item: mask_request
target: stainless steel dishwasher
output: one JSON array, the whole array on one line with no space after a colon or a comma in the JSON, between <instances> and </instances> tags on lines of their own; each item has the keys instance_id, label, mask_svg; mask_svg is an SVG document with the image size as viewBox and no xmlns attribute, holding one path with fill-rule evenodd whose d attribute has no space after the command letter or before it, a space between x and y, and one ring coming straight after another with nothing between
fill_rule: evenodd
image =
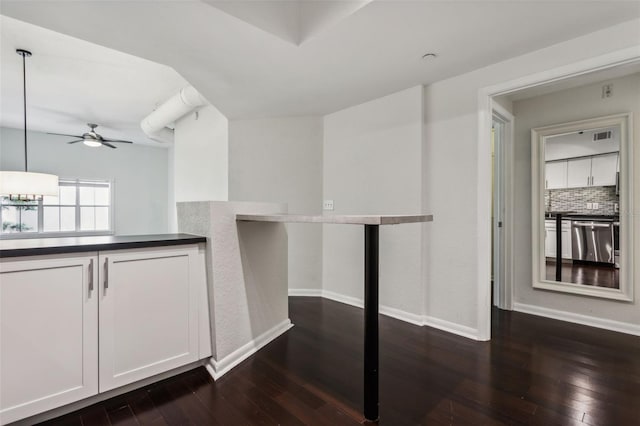
<instances>
[{"instance_id":1,"label":"stainless steel dishwasher","mask_svg":"<svg viewBox=\"0 0 640 426\"><path fill-rule=\"evenodd\" d=\"M615 260L613 230L613 225L612 221L573 220L572 223L572 256L573 260L597 262L614 264Z\"/></svg>"}]
</instances>

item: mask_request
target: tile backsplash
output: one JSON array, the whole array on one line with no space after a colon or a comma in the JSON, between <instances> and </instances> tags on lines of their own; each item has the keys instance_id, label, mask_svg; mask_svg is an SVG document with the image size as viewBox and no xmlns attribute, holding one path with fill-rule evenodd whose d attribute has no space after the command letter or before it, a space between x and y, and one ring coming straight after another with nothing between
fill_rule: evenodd
<instances>
[{"instance_id":1,"label":"tile backsplash","mask_svg":"<svg viewBox=\"0 0 640 426\"><path fill-rule=\"evenodd\" d=\"M601 187L591 187L564 189L554 189L545 191L545 210L550 211L574 211L581 214L600 215L615 215L615 204L619 202L619 197L615 192L615 186L603 186ZM599 203L598 209L587 209L586 203Z\"/></svg>"}]
</instances>

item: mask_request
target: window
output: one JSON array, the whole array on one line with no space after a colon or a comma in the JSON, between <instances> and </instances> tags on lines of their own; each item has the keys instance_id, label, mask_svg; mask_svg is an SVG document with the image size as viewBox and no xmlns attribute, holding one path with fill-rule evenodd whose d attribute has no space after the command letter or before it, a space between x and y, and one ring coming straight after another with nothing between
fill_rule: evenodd
<instances>
[{"instance_id":1,"label":"window","mask_svg":"<svg viewBox=\"0 0 640 426\"><path fill-rule=\"evenodd\" d=\"M2 225L1 235L6 238L25 237L64 235L98 235L111 234L113 229L112 210L112 183L107 181L59 179L59 196L45 196L41 201L14 201L2 196L0 214Z\"/></svg>"}]
</instances>

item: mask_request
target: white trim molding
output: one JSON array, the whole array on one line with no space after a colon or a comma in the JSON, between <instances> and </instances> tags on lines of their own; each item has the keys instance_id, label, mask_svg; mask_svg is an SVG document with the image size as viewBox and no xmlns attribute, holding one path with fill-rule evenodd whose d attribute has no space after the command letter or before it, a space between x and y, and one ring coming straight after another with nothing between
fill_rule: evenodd
<instances>
[{"instance_id":1,"label":"white trim molding","mask_svg":"<svg viewBox=\"0 0 640 426\"><path fill-rule=\"evenodd\" d=\"M514 302L514 311L574 323L598 328L623 333L640 336L640 325L627 323L606 319L553 309L532 305Z\"/></svg>"},{"instance_id":2,"label":"white trim molding","mask_svg":"<svg viewBox=\"0 0 640 426\"><path fill-rule=\"evenodd\" d=\"M320 289L289 289L288 292L288 296L314 297L322 297L322 290Z\"/></svg>"},{"instance_id":3,"label":"white trim molding","mask_svg":"<svg viewBox=\"0 0 640 426\"><path fill-rule=\"evenodd\" d=\"M468 338L473 340L482 341L479 337L477 329L459 324L437 318L429 316L424 316L422 325L427 326L464 337Z\"/></svg>"},{"instance_id":4,"label":"white trim molding","mask_svg":"<svg viewBox=\"0 0 640 426\"><path fill-rule=\"evenodd\" d=\"M269 330L263 333L251 341L242 346L230 354L218 361L211 357L205 365L207 370L214 380L217 380L236 366L249 357L254 354L260 349L293 327L293 325L288 318Z\"/></svg>"},{"instance_id":5,"label":"white trim molding","mask_svg":"<svg viewBox=\"0 0 640 426\"><path fill-rule=\"evenodd\" d=\"M418 326L427 326L474 340L480 340L476 329L429 316L425 316L405 311L384 305L379 305L379 312L380 314ZM316 297L320 297L359 308L364 308L363 299L338 293L332 291L316 289L311 290L289 289L289 296Z\"/></svg>"},{"instance_id":6,"label":"white trim molding","mask_svg":"<svg viewBox=\"0 0 640 426\"><path fill-rule=\"evenodd\" d=\"M349 296L334 292L326 290L322 290L321 297L342 303L360 308L364 308L364 303L363 299L358 298L351 296Z\"/></svg>"}]
</instances>

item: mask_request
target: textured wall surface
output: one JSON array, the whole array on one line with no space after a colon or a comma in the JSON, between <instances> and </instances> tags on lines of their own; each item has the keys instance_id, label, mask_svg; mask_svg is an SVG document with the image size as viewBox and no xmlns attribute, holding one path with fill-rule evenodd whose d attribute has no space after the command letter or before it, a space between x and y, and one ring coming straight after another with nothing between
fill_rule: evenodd
<instances>
[{"instance_id":1,"label":"textured wall surface","mask_svg":"<svg viewBox=\"0 0 640 426\"><path fill-rule=\"evenodd\" d=\"M287 202L290 213L321 214L322 198L323 128L323 117L281 117L275 118L248 120L234 120L229 122L229 201ZM289 237L289 289L320 289L322 285L322 226L311 226L304 224L286 224Z\"/></svg>"},{"instance_id":2,"label":"textured wall surface","mask_svg":"<svg viewBox=\"0 0 640 426\"><path fill-rule=\"evenodd\" d=\"M324 214L421 214L422 181L421 157L422 143L422 86L412 88L325 116L323 180L324 199L334 200L334 211ZM421 253L423 228L432 224L408 224L401 227L383 227L380 232L380 304L416 315L423 315L422 251ZM323 290L362 300L364 272L363 227L335 225L323 225Z\"/></svg>"},{"instance_id":3,"label":"textured wall surface","mask_svg":"<svg viewBox=\"0 0 640 426\"><path fill-rule=\"evenodd\" d=\"M287 212L287 204L243 202L206 202L177 202L179 231L207 236L207 251L206 258L211 314L213 357L219 364L228 356L288 319L287 256L287 235L283 224L245 222L237 224L235 214L271 214Z\"/></svg>"}]
</instances>

